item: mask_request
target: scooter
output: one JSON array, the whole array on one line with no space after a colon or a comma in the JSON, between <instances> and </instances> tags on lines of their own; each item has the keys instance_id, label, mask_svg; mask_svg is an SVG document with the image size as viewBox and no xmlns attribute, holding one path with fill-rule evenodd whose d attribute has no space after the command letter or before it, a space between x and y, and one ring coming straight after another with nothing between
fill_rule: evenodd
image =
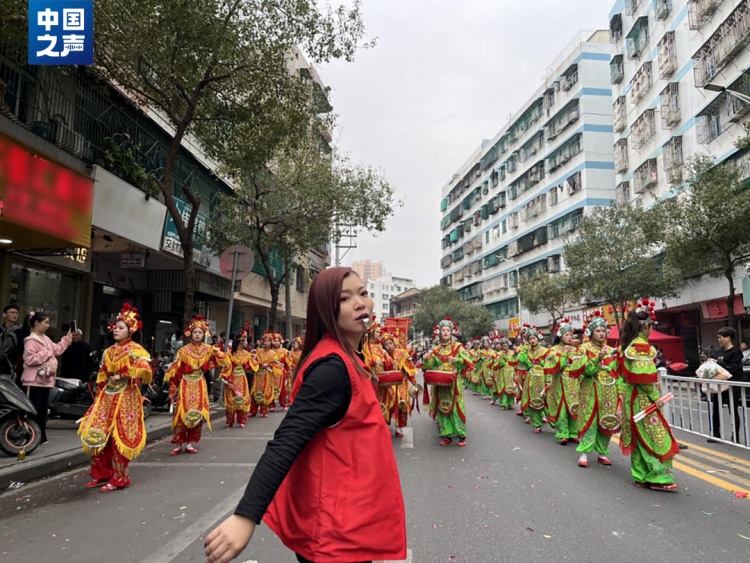
<instances>
[{"instance_id":1,"label":"scooter","mask_svg":"<svg viewBox=\"0 0 750 563\"><path fill-rule=\"evenodd\" d=\"M17 456L22 450L27 454L33 452L41 441L41 430L35 420L30 417L35 417L37 412L32 403L19 387L15 385L10 375L0 375L0 450L10 456Z\"/></svg>"},{"instance_id":2,"label":"scooter","mask_svg":"<svg viewBox=\"0 0 750 563\"><path fill-rule=\"evenodd\" d=\"M152 382L141 386L141 392L145 400L149 402L151 408L158 411L162 409L168 411L170 407L169 390L169 385L164 383L164 377L172 362L170 358L165 356L157 360L152 361L152 367L154 375ZM144 402L144 411L146 406Z\"/></svg>"},{"instance_id":3,"label":"scooter","mask_svg":"<svg viewBox=\"0 0 750 563\"><path fill-rule=\"evenodd\" d=\"M49 417L71 420L77 420L84 416L94 401L96 390L95 380L91 379L86 383L76 379L61 378L59 377L55 379L55 384L50 393L49 412Z\"/></svg>"}]
</instances>

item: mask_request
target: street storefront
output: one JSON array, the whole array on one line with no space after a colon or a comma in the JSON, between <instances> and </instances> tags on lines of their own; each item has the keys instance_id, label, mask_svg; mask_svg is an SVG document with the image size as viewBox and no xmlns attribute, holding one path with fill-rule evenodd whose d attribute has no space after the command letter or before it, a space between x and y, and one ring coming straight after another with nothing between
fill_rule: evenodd
<instances>
[{"instance_id":1,"label":"street storefront","mask_svg":"<svg viewBox=\"0 0 750 563\"><path fill-rule=\"evenodd\" d=\"M4 304L12 302L18 304L24 316L28 311L43 311L50 315L50 325L53 333L58 334L73 319L79 320L87 314L90 301L88 284L91 262L89 253L93 202L94 198L93 181L89 178L51 161L4 135L0 135L0 298Z\"/></svg>"}]
</instances>

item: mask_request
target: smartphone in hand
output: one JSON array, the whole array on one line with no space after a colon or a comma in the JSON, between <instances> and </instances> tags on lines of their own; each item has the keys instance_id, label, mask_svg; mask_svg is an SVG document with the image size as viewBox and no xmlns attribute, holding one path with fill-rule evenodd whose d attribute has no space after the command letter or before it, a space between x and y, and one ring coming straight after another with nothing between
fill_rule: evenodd
<instances>
[{"instance_id":1,"label":"smartphone in hand","mask_svg":"<svg viewBox=\"0 0 750 563\"><path fill-rule=\"evenodd\" d=\"M71 333L76 331L77 329L77 325L76 320L71 320L70 325L70 331Z\"/></svg>"}]
</instances>

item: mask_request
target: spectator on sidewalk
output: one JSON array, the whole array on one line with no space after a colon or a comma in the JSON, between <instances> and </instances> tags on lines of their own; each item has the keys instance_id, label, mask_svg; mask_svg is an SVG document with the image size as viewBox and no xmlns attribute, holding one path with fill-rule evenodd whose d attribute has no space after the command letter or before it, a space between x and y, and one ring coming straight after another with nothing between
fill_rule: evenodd
<instances>
[{"instance_id":1,"label":"spectator on sidewalk","mask_svg":"<svg viewBox=\"0 0 750 563\"><path fill-rule=\"evenodd\" d=\"M750 347L748 347L748 345L746 341L742 341L740 345L740 351L742 352L743 356L743 361L748 359L749 356L750 358Z\"/></svg>"},{"instance_id":2,"label":"spectator on sidewalk","mask_svg":"<svg viewBox=\"0 0 750 563\"><path fill-rule=\"evenodd\" d=\"M18 306L14 304L9 304L4 307L3 312L3 322L0 326L0 374L9 375L13 376L22 350L22 327L17 325L17 323L20 313Z\"/></svg>"},{"instance_id":3,"label":"spectator on sidewalk","mask_svg":"<svg viewBox=\"0 0 750 563\"><path fill-rule=\"evenodd\" d=\"M81 329L76 329L72 334L71 338L72 342L68 348L62 355L60 359L60 369L59 376L65 378L78 379L84 382L88 381L90 377L92 369L91 355L92 349L89 343L83 340Z\"/></svg>"},{"instance_id":4,"label":"spectator on sidewalk","mask_svg":"<svg viewBox=\"0 0 750 563\"><path fill-rule=\"evenodd\" d=\"M49 328L49 316L44 313L38 312L27 319L30 334L24 341L22 384L37 412L36 420L41 430L41 444L47 443L46 426L51 388L54 387L58 365L57 357L64 353L71 342L71 333L66 334L57 345L45 334Z\"/></svg>"},{"instance_id":5,"label":"spectator on sidewalk","mask_svg":"<svg viewBox=\"0 0 750 563\"><path fill-rule=\"evenodd\" d=\"M729 327L722 327L716 335L721 349L716 360L718 364L732 375L728 383L740 382L744 381L744 375L742 367L743 357L742 352L733 346L736 335L735 330ZM731 388L712 397L712 433L715 438L721 438L722 406L731 404L730 409L734 409L734 430L731 440L739 443L740 413L740 403L741 393L739 388ZM710 438L708 442L714 442Z\"/></svg>"}]
</instances>

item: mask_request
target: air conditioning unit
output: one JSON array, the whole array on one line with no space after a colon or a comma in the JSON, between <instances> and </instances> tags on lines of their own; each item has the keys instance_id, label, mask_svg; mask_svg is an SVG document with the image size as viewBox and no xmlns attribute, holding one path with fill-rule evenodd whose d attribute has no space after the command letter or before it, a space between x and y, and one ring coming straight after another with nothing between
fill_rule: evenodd
<instances>
[{"instance_id":1,"label":"air conditioning unit","mask_svg":"<svg viewBox=\"0 0 750 563\"><path fill-rule=\"evenodd\" d=\"M483 195L488 195L489 191L489 188L487 187L486 186L483 190Z\"/></svg>"},{"instance_id":2,"label":"air conditioning unit","mask_svg":"<svg viewBox=\"0 0 750 563\"><path fill-rule=\"evenodd\" d=\"M76 156L82 156L84 148L84 140L83 136L69 129L60 123L58 123L55 129L55 137L54 141L56 145Z\"/></svg>"}]
</instances>

